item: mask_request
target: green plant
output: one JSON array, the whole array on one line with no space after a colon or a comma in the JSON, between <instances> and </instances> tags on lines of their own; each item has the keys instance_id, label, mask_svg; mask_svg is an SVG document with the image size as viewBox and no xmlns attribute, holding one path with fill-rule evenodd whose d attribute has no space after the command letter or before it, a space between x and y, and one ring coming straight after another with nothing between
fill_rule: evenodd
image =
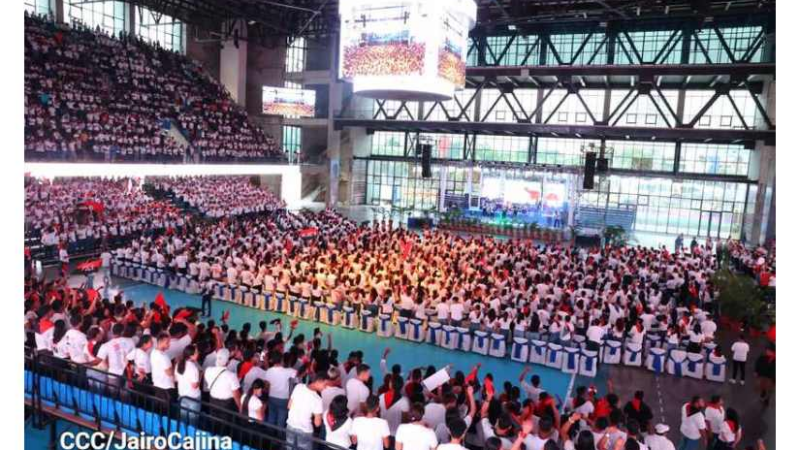
<instances>
[{"instance_id":1,"label":"green plant","mask_svg":"<svg viewBox=\"0 0 800 450\"><path fill-rule=\"evenodd\" d=\"M750 277L733 273L724 268L718 270L712 278L714 284L719 290L718 300L722 315L739 322L743 322L756 329L762 330L771 324L771 315L762 299L763 295Z\"/></svg>"}]
</instances>

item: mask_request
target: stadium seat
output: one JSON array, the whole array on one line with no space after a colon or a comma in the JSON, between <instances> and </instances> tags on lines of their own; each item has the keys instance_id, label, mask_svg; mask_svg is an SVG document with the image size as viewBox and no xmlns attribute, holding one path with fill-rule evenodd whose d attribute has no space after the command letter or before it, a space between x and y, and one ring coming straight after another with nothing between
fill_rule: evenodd
<instances>
[{"instance_id":1,"label":"stadium seat","mask_svg":"<svg viewBox=\"0 0 800 450\"><path fill-rule=\"evenodd\" d=\"M379 320L379 325L377 335L381 337L391 337L393 329L392 324L392 316L388 314L380 314L378 318Z\"/></svg>"},{"instance_id":2,"label":"stadium seat","mask_svg":"<svg viewBox=\"0 0 800 450\"><path fill-rule=\"evenodd\" d=\"M697 379L703 379L704 375L704 366L705 356L700 353L687 353L686 359L684 360L682 369L685 376Z\"/></svg>"},{"instance_id":3,"label":"stadium seat","mask_svg":"<svg viewBox=\"0 0 800 450\"><path fill-rule=\"evenodd\" d=\"M604 342L603 361L606 364L620 364L622 360L622 342L612 340L608 340Z\"/></svg>"},{"instance_id":4,"label":"stadium seat","mask_svg":"<svg viewBox=\"0 0 800 450\"><path fill-rule=\"evenodd\" d=\"M642 352L643 354L642 344L630 343L626 343L625 347L624 360L624 365L628 366L632 366L641 367L643 361Z\"/></svg>"},{"instance_id":5,"label":"stadium seat","mask_svg":"<svg viewBox=\"0 0 800 450\"><path fill-rule=\"evenodd\" d=\"M529 359L531 363L545 365L547 360L547 344L545 341L535 340L531 340L529 355Z\"/></svg>"},{"instance_id":6,"label":"stadium seat","mask_svg":"<svg viewBox=\"0 0 800 450\"><path fill-rule=\"evenodd\" d=\"M125 432L128 434L138 434L139 426L137 418L137 408L119 401L115 401L115 407L121 431ZM101 415L104 413L100 410Z\"/></svg>"},{"instance_id":7,"label":"stadium seat","mask_svg":"<svg viewBox=\"0 0 800 450\"><path fill-rule=\"evenodd\" d=\"M75 386L71 386L76 405L77 413L82 419L92 422L96 421L97 415L95 410L94 401L95 394L79 388Z\"/></svg>"},{"instance_id":8,"label":"stadium seat","mask_svg":"<svg viewBox=\"0 0 800 450\"><path fill-rule=\"evenodd\" d=\"M599 360L597 351L588 350L584 349L585 350L581 350L579 375L592 378L596 377L598 369L598 362Z\"/></svg>"},{"instance_id":9,"label":"stadium seat","mask_svg":"<svg viewBox=\"0 0 800 450\"><path fill-rule=\"evenodd\" d=\"M54 392L53 381L50 377L39 376L39 392L42 403L46 406L51 407L56 407L56 398Z\"/></svg>"},{"instance_id":10,"label":"stadium seat","mask_svg":"<svg viewBox=\"0 0 800 450\"><path fill-rule=\"evenodd\" d=\"M355 313L353 308L348 306L342 306L342 319L341 324L344 328L351 329L356 329L356 320Z\"/></svg>"},{"instance_id":11,"label":"stadium seat","mask_svg":"<svg viewBox=\"0 0 800 450\"><path fill-rule=\"evenodd\" d=\"M724 383L726 378L726 365L727 361L724 356L717 356L712 354L708 358L707 362L705 365L705 378L710 381Z\"/></svg>"},{"instance_id":12,"label":"stadium seat","mask_svg":"<svg viewBox=\"0 0 800 450\"><path fill-rule=\"evenodd\" d=\"M667 372L673 375L681 377L683 376L683 366L687 356L687 353L684 351L675 349L668 353L667 358Z\"/></svg>"},{"instance_id":13,"label":"stadium seat","mask_svg":"<svg viewBox=\"0 0 800 450\"><path fill-rule=\"evenodd\" d=\"M425 339L425 335L422 327L423 323L422 320L414 318L409 320L409 331L408 340L415 342L421 342Z\"/></svg>"},{"instance_id":14,"label":"stadium seat","mask_svg":"<svg viewBox=\"0 0 800 450\"><path fill-rule=\"evenodd\" d=\"M451 350L456 350L458 343L458 333L456 327L449 325L443 325L442 328L442 332L439 346Z\"/></svg>"},{"instance_id":15,"label":"stadium seat","mask_svg":"<svg viewBox=\"0 0 800 450\"><path fill-rule=\"evenodd\" d=\"M651 334L646 334L645 347L645 352L649 352L650 349L655 348L661 348L662 344L661 345L662 340L661 336L657 334Z\"/></svg>"},{"instance_id":16,"label":"stadium seat","mask_svg":"<svg viewBox=\"0 0 800 450\"><path fill-rule=\"evenodd\" d=\"M529 346L529 341L527 338L519 337L515 337L512 344L511 357L512 360L525 363L528 362Z\"/></svg>"},{"instance_id":17,"label":"stadium seat","mask_svg":"<svg viewBox=\"0 0 800 450\"><path fill-rule=\"evenodd\" d=\"M477 353L483 355L488 355L489 348L489 344L488 333L483 331L478 330L474 332L472 347L472 352Z\"/></svg>"},{"instance_id":18,"label":"stadium seat","mask_svg":"<svg viewBox=\"0 0 800 450\"><path fill-rule=\"evenodd\" d=\"M648 355L646 359L646 368L651 371L660 374L664 372L666 368L666 350L661 348L655 347L651 347L648 352Z\"/></svg>"},{"instance_id":19,"label":"stadium seat","mask_svg":"<svg viewBox=\"0 0 800 450\"><path fill-rule=\"evenodd\" d=\"M456 348L461 350L467 352L471 351L472 343L472 336L470 331L468 328L460 327L456 327L456 331L458 334L458 342Z\"/></svg>"},{"instance_id":20,"label":"stadium seat","mask_svg":"<svg viewBox=\"0 0 800 450\"><path fill-rule=\"evenodd\" d=\"M490 337L490 344L489 355L498 358L504 358L506 353L506 338L505 334L499 333L492 333Z\"/></svg>"},{"instance_id":21,"label":"stadium seat","mask_svg":"<svg viewBox=\"0 0 800 450\"><path fill-rule=\"evenodd\" d=\"M545 365L556 369L561 370L563 362L563 345L552 343L548 343L547 346L547 355Z\"/></svg>"},{"instance_id":22,"label":"stadium seat","mask_svg":"<svg viewBox=\"0 0 800 450\"><path fill-rule=\"evenodd\" d=\"M137 416L143 432L147 435L152 436L161 436L161 416L152 412L139 408L137 410Z\"/></svg>"},{"instance_id":23,"label":"stadium seat","mask_svg":"<svg viewBox=\"0 0 800 450\"><path fill-rule=\"evenodd\" d=\"M408 339L409 329L408 318L402 317L398 317L397 322L397 326L395 330L395 337L401 339Z\"/></svg>"},{"instance_id":24,"label":"stadium seat","mask_svg":"<svg viewBox=\"0 0 800 450\"><path fill-rule=\"evenodd\" d=\"M427 343L432 345L439 346L441 342L442 338L442 324L438 322L429 322L428 325L426 341Z\"/></svg>"},{"instance_id":25,"label":"stadium seat","mask_svg":"<svg viewBox=\"0 0 800 450\"><path fill-rule=\"evenodd\" d=\"M374 322L372 314L370 311L362 309L360 319L360 325L359 329L363 332L372 333L374 330Z\"/></svg>"},{"instance_id":26,"label":"stadium seat","mask_svg":"<svg viewBox=\"0 0 800 450\"><path fill-rule=\"evenodd\" d=\"M567 373L573 374L579 372L579 362L580 350L577 348L567 347L562 348L562 364L561 368L562 372Z\"/></svg>"},{"instance_id":27,"label":"stadium seat","mask_svg":"<svg viewBox=\"0 0 800 450\"><path fill-rule=\"evenodd\" d=\"M75 404L72 387L65 383L53 381L53 386L56 394L58 409L68 414L74 415L76 413Z\"/></svg>"}]
</instances>

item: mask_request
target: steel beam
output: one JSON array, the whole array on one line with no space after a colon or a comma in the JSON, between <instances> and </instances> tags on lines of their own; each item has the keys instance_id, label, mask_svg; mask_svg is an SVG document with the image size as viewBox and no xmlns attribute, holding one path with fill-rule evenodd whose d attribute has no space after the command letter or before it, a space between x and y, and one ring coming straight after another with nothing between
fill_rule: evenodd
<instances>
[{"instance_id":1,"label":"steel beam","mask_svg":"<svg viewBox=\"0 0 800 450\"><path fill-rule=\"evenodd\" d=\"M352 127L363 127L373 131L403 131L433 133L467 133L474 134L527 136L531 134L570 138L578 134L584 139L637 140L646 140L669 141L730 143L734 142L763 140L769 142L774 142L776 134L774 130L757 130L674 128L652 127L634 127L599 125L555 125L531 123L487 123L469 122L415 121L397 120L393 121L338 118L333 121L336 130Z\"/></svg>"}]
</instances>

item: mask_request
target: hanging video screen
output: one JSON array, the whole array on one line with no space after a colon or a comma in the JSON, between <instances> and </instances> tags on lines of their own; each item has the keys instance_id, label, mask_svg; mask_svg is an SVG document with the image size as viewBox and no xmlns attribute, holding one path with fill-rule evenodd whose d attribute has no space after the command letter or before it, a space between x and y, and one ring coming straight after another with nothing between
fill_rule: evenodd
<instances>
[{"instance_id":1,"label":"hanging video screen","mask_svg":"<svg viewBox=\"0 0 800 450\"><path fill-rule=\"evenodd\" d=\"M276 115L286 117L315 117L316 92L313 90L291 89L287 88L269 87L265 86L262 90L262 113L270 115Z\"/></svg>"}]
</instances>

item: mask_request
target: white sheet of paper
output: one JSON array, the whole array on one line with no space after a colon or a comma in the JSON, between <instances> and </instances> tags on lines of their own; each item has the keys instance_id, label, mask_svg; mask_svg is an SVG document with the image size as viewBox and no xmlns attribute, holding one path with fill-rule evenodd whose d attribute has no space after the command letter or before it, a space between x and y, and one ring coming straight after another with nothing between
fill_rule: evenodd
<instances>
[{"instance_id":1,"label":"white sheet of paper","mask_svg":"<svg viewBox=\"0 0 800 450\"><path fill-rule=\"evenodd\" d=\"M431 376L421 381L428 391L432 391L446 383L450 380L450 376L446 368L442 368Z\"/></svg>"}]
</instances>

